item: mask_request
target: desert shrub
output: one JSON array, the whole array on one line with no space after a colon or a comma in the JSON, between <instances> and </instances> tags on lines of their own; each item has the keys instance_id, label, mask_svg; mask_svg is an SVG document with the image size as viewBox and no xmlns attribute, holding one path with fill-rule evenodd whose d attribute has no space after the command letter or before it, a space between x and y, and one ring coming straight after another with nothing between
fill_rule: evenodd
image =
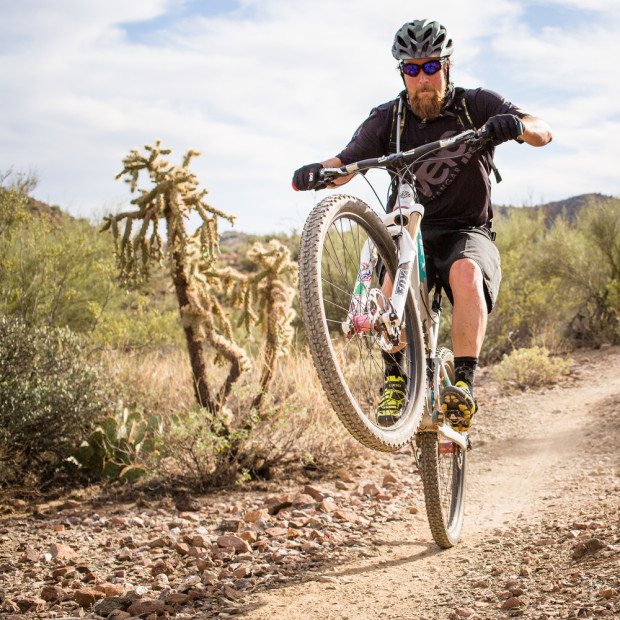
<instances>
[{"instance_id":1,"label":"desert shrub","mask_svg":"<svg viewBox=\"0 0 620 620\"><path fill-rule=\"evenodd\" d=\"M551 278L562 283L554 308L562 311L562 321L556 321L556 329L561 329L574 344L590 346L606 342L615 343L620 341L620 308L618 294L620 287L620 199L610 199L590 204L579 212L574 223L565 218L557 218L536 256L535 264L540 278Z\"/></svg>"},{"instance_id":2,"label":"desert shrub","mask_svg":"<svg viewBox=\"0 0 620 620\"><path fill-rule=\"evenodd\" d=\"M62 460L69 456L85 435L92 429L95 419L104 416L109 406L100 383L97 370L88 360L86 349L80 338L66 329L50 328L29 328L21 319L0 316L0 462L4 465L3 482L19 478L28 472L44 478L50 477Z\"/></svg>"},{"instance_id":3,"label":"desert shrub","mask_svg":"<svg viewBox=\"0 0 620 620\"><path fill-rule=\"evenodd\" d=\"M562 376L570 373L572 360L556 357L550 357L549 352L545 347L536 347L517 349L505 356L499 364L493 369L493 377L503 388L512 389L522 389L553 384L557 382Z\"/></svg>"},{"instance_id":4,"label":"desert shrub","mask_svg":"<svg viewBox=\"0 0 620 620\"><path fill-rule=\"evenodd\" d=\"M260 381L260 364L256 365L242 380L233 393L227 409L227 423L236 430L230 437L219 434L213 425L221 423L207 411L194 406L164 417L164 430L159 447L162 458L157 470L159 475L172 481L178 480L193 488L205 488L258 479L264 479L303 470L305 476L312 471L336 471L343 465L369 453L349 435L333 412L322 390L308 351L304 349L290 352L278 360L271 390L265 397L261 416L250 415L253 425L251 432L244 426ZM232 453L229 448L235 443L243 443L243 450Z\"/></svg>"}]
</instances>

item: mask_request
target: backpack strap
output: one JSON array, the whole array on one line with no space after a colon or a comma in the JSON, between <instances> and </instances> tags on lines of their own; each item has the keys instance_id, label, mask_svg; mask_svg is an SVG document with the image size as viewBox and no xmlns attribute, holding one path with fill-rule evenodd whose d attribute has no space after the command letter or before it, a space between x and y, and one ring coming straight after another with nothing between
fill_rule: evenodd
<instances>
[{"instance_id":1,"label":"backpack strap","mask_svg":"<svg viewBox=\"0 0 620 620\"><path fill-rule=\"evenodd\" d=\"M479 129L474 122L469 112L466 101L465 93L465 89L461 87L455 87L455 108L459 122L464 130L471 129ZM497 183L501 182L502 178L493 160L493 156L489 150L485 148L484 155L490 167L494 174Z\"/></svg>"},{"instance_id":2,"label":"backpack strap","mask_svg":"<svg viewBox=\"0 0 620 620\"><path fill-rule=\"evenodd\" d=\"M400 151L400 139L404 129L405 121L405 115L403 112L405 90L399 94L398 99L394 101L392 108L391 115L390 140L389 145L389 153L392 154Z\"/></svg>"}]
</instances>

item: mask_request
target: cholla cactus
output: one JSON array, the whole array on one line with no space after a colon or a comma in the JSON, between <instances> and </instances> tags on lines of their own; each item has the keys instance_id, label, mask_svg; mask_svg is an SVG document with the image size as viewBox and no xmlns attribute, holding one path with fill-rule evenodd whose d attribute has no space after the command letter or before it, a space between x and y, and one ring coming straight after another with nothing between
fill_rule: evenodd
<instances>
[{"instance_id":1,"label":"cholla cactus","mask_svg":"<svg viewBox=\"0 0 620 620\"><path fill-rule=\"evenodd\" d=\"M126 281L139 281L148 277L150 261L165 262L169 269L175 289L191 362L196 396L200 404L212 412L220 411L229 395L231 387L249 364L244 352L234 341L230 324L214 293L226 286L238 297L246 295L246 278L229 270L223 275L214 267L219 248L218 217L233 223L234 218L210 206L205 200L207 190L199 188L198 180L189 169L190 160L199 153L189 150L180 166L173 165L164 157L172 151L162 148L159 141L153 146L145 145L146 155L134 150L123 160L124 168L117 178L125 177L133 192L138 191L140 195L131 201L136 209L107 217L102 230L110 229L113 233L121 278ZM215 349L219 358L230 363L230 371L221 389L212 395L208 382L204 342ZM186 223L194 212L198 214L202 221L194 235L187 232ZM138 188L138 180L143 171L149 175L152 185L149 190ZM163 219L166 229L166 240L161 237L160 223ZM123 233L118 229L124 220Z\"/></svg>"},{"instance_id":2,"label":"cholla cactus","mask_svg":"<svg viewBox=\"0 0 620 620\"><path fill-rule=\"evenodd\" d=\"M262 325L265 335L265 343L263 351L263 365L260 382L260 391L254 400L253 407L259 408L264 395L268 391L272 378L278 354L286 349L290 343L293 335L291 323L294 317L292 303L295 292L293 288L285 284L284 275L295 284L296 268L290 257L290 251L277 240L271 240L267 249L261 243L255 243L246 256L258 266L258 273L252 277L250 290L260 312L256 320Z\"/></svg>"}]
</instances>

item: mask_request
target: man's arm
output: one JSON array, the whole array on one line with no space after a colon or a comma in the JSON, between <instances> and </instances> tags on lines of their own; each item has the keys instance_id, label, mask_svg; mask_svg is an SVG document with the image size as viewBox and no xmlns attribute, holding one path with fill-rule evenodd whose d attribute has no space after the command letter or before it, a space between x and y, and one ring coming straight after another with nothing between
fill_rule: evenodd
<instances>
[{"instance_id":1,"label":"man's arm","mask_svg":"<svg viewBox=\"0 0 620 620\"><path fill-rule=\"evenodd\" d=\"M538 147L547 145L552 139L552 134L549 126L543 119L529 115L520 119L524 127L524 131L520 138L529 145Z\"/></svg>"}]
</instances>

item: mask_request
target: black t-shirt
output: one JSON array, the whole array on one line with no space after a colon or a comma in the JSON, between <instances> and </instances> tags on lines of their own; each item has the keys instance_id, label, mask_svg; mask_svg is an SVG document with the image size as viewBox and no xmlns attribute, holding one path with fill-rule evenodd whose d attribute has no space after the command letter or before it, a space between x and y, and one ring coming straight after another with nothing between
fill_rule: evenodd
<instances>
[{"instance_id":1,"label":"black t-shirt","mask_svg":"<svg viewBox=\"0 0 620 620\"><path fill-rule=\"evenodd\" d=\"M426 157L413 167L419 200L425 207L424 225L455 228L486 225L492 218L489 175L490 167L488 154L493 155L493 146L488 146L483 150L473 151L470 146L462 144L455 147L440 150ZM337 156L345 165L359 160L378 157L389 154L394 108L399 103L397 99L373 109L368 117L356 131L348 145ZM418 118L407 104L403 107L405 122L400 144L401 150L405 151L433 141L449 137L464 130L456 108L460 99L450 88L440 116L436 119L426 121ZM464 90L465 106L475 127L480 128L491 116L508 113L523 118L527 114L493 91L479 88Z\"/></svg>"}]
</instances>

